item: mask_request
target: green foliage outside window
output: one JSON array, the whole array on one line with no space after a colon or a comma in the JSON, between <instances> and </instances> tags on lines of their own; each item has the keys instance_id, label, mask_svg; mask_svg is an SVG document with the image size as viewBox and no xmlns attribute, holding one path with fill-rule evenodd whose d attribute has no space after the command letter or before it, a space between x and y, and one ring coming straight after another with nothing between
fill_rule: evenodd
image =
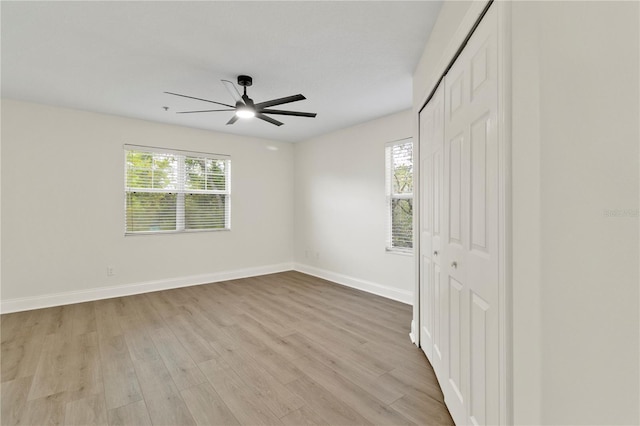
<instances>
[{"instance_id":1,"label":"green foliage outside window","mask_svg":"<svg viewBox=\"0 0 640 426\"><path fill-rule=\"evenodd\" d=\"M171 153L126 150L126 233L191 230L224 229L228 228L229 199L228 176L229 160L204 157L194 157Z\"/></svg>"},{"instance_id":2,"label":"green foliage outside window","mask_svg":"<svg viewBox=\"0 0 640 426\"><path fill-rule=\"evenodd\" d=\"M389 202L390 228L390 234L389 249L410 250L413 246L413 161L412 154L413 143L409 142L396 143L387 147L387 177L388 181L387 194Z\"/></svg>"}]
</instances>

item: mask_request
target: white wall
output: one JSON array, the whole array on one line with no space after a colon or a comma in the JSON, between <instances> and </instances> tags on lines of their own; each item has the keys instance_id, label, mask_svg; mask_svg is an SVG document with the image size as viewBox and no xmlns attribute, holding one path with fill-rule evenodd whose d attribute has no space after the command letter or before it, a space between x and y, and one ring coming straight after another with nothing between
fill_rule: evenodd
<instances>
[{"instance_id":1,"label":"white wall","mask_svg":"<svg viewBox=\"0 0 640 426\"><path fill-rule=\"evenodd\" d=\"M473 17L477 17L484 5L482 1L471 1L462 0L458 1L444 1L435 24L431 32L425 48L414 73L413 86L414 101L421 104L432 90L448 64L466 36L473 22Z\"/></svg>"},{"instance_id":2,"label":"white wall","mask_svg":"<svg viewBox=\"0 0 640 426\"><path fill-rule=\"evenodd\" d=\"M640 57L639 2L545 2L513 5L513 32L514 193L528 177L517 173L517 166L531 159L526 155L534 149L539 160L537 203L532 216L516 203L530 203L519 198L514 199L514 226L540 226L539 243L541 324L541 419L544 424L640 424L639 316L638 231L639 185ZM527 137L519 129L538 128L533 136ZM531 55L537 58L537 68L531 72ZM532 242L517 241L516 249ZM623 216L607 217L610 211Z\"/></svg>"},{"instance_id":3,"label":"white wall","mask_svg":"<svg viewBox=\"0 0 640 426\"><path fill-rule=\"evenodd\" d=\"M635 2L515 2L505 8L511 21L512 97L512 210L513 414L514 424L640 424L639 358L639 229L637 211L639 204L639 42L639 4ZM419 108L461 39L461 34L469 30L479 5L446 1L414 76L414 109ZM606 217L612 211L626 217Z\"/></svg>"},{"instance_id":4,"label":"white wall","mask_svg":"<svg viewBox=\"0 0 640 426\"><path fill-rule=\"evenodd\" d=\"M412 116L410 111L406 111L295 144L295 242L294 257L298 268L307 272L412 304L414 283L413 256L389 253L385 251L386 240L385 167L384 143L412 136Z\"/></svg>"},{"instance_id":5,"label":"white wall","mask_svg":"<svg viewBox=\"0 0 640 426\"><path fill-rule=\"evenodd\" d=\"M9 299L41 296L159 280L188 277L251 269L261 272L291 266L293 243L293 148L291 144L230 135L10 100L2 100L2 305ZM232 155L231 231L124 237L124 167L123 147L126 143L226 154ZM106 277L107 264L115 267L116 276ZM278 147L276 151L268 150L267 146Z\"/></svg>"}]
</instances>

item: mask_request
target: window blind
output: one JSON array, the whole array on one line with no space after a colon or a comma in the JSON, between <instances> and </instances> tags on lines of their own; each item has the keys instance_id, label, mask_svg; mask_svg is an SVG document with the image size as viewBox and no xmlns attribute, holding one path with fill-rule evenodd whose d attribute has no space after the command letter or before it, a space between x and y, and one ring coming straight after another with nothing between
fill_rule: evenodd
<instances>
[{"instance_id":1,"label":"window blind","mask_svg":"<svg viewBox=\"0 0 640 426\"><path fill-rule=\"evenodd\" d=\"M413 247L413 142L411 138L398 141L389 143L385 147L386 165L386 189L388 218L387 237L387 250L410 251Z\"/></svg>"},{"instance_id":2,"label":"window blind","mask_svg":"<svg viewBox=\"0 0 640 426\"><path fill-rule=\"evenodd\" d=\"M125 234L198 231L230 229L230 157L213 154L199 153L129 145L125 145Z\"/></svg>"}]
</instances>

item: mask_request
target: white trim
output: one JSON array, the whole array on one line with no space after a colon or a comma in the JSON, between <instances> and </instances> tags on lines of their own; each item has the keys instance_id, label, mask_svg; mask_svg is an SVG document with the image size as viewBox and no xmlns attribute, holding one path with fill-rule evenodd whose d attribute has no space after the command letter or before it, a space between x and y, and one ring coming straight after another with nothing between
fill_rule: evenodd
<instances>
[{"instance_id":1,"label":"white trim","mask_svg":"<svg viewBox=\"0 0 640 426\"><path fill-rule=\"evenodd\" d=\"M408 137L392 141L386 142L385 144L385 148L392 147L396 145L399 145L407 143L410 141L413 143L413 137L411 136Z\"/></svg>"},{"instance_id":2,"label":"white trim","mask_svg":"<svg viewBox=\"0 0 640 426\"><path fill-rule=\"evenodd\" d=\"M385 250L386 253L389 254L405 256L414 256L414 254L413 249L408 249L392 248L386 247Z\"/></svg>"},{"instance_id":3,"label":"white trim","mask_svg":"<svg viewBox=\"0 0 640 426\"><path fill-rule=\"evenodd\" d=\"M225 154L221 154L206 152L193 151L183 150L172 148L168 148L148 146L132 144L128 144L124 143L123 146L124 150L131 150L147 152L152 153L160 153L190 156L200 157L204 156L211 159L216 159L227 160L231 158L231 155Z\"/></svg>"},{"instance_id":4,"label":"white trim","mask_svg":"<svg viewBox=\"0 0 640 426\"><path fill-rule=\"evenodd\" d=\"M498 121L499 179L498 214L503 216L498 221L500 239L498 243L499 251L499 277L498 281L499 293L499 326L500 340L499 344L500 358L499 362L500 376L500 425L513 424L513 397L512 348L513 344L512 333L513 324L512 305L512 201L511 193L512 183L511 143L512 139L511 127L512 123L512 84L511 41L512 37L511 26L511 2L495 2L498 27L497 31L498 39L498 108L499 114Z\"/></svg>"},{"instance_id":5,"label":"white trim","mask_svg":"<svg viewBox=\"0 0 640 426\"><path fill-rule=\"evenodd\" d=\"M295 263L283 263L242 269L181 277L148 281L123 285L99 287L91 289L48 294L37 296L0 300L0 310L1 314L44 308L132 295L218 282L251 277L294 270L331 281L343 285L411 305L413 300L413 292L397 289L357 278L302 264Z\"/></svg>"},{"instance_id":6,"label":"white trim","mask_svg":"<svg viewBox=\"0 0 640 426\"><path fill-rule=\"evenodd\" d=\"M155 280L137 283L114 286L100 287L87 290L83 290L49 294L37 296L2 300L0 304L0 313L8 313L57 306L138 294L217 282L288 271L293 269L293 263L282 263L228 271L174 278Z\"/></svg>"},{"instance_id":7,"label":"white trim","mask_svg":"<svg viewBox=\"0 0 640 426\"><path fill-rule=\"evenodd\" d=\"M310 275L334 282L342 285L360 290L411 305L413 304L413 292L394 288L377 283L372 282L326 270L303 264L295 263L294 270Z\"/></svg>"},{"instance_id":8,"label":"white trim","mask_svg":"<svg viewBox=\"0 0 640 426\"><path fill-rule=\"evenodd\" d=\"M411 330L409 334L409 335L411 342L415 344L416 342L415 323L412 319L411 324Z\"/></svg>"}]
</instances>

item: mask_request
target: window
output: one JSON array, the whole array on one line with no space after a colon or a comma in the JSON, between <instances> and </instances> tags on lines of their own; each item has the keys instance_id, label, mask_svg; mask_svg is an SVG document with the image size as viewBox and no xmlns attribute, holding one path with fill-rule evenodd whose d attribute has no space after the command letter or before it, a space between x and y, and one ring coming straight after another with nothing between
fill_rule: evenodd
<instances>
[{"instance_id":1,"label":"window","mask_svg":"<svg viewBox=\"0 0 640 426\"><path fill-rule=\"evenodd\" d=\"M230 160L228 156L125 145L125 234L180 232L230 229Z\"/></svg>"},{"instance_id":2,"label":"window","mask_svg":"<svg viewBox=\"0 0 640 426\"><path fill-rule=\"evenodd\" d=\"M410 252L413 246L413 160L412 156L413 146L412 138L386 144L386 188L388 219L387 250Z\"/></svg>"}]
</instances>

